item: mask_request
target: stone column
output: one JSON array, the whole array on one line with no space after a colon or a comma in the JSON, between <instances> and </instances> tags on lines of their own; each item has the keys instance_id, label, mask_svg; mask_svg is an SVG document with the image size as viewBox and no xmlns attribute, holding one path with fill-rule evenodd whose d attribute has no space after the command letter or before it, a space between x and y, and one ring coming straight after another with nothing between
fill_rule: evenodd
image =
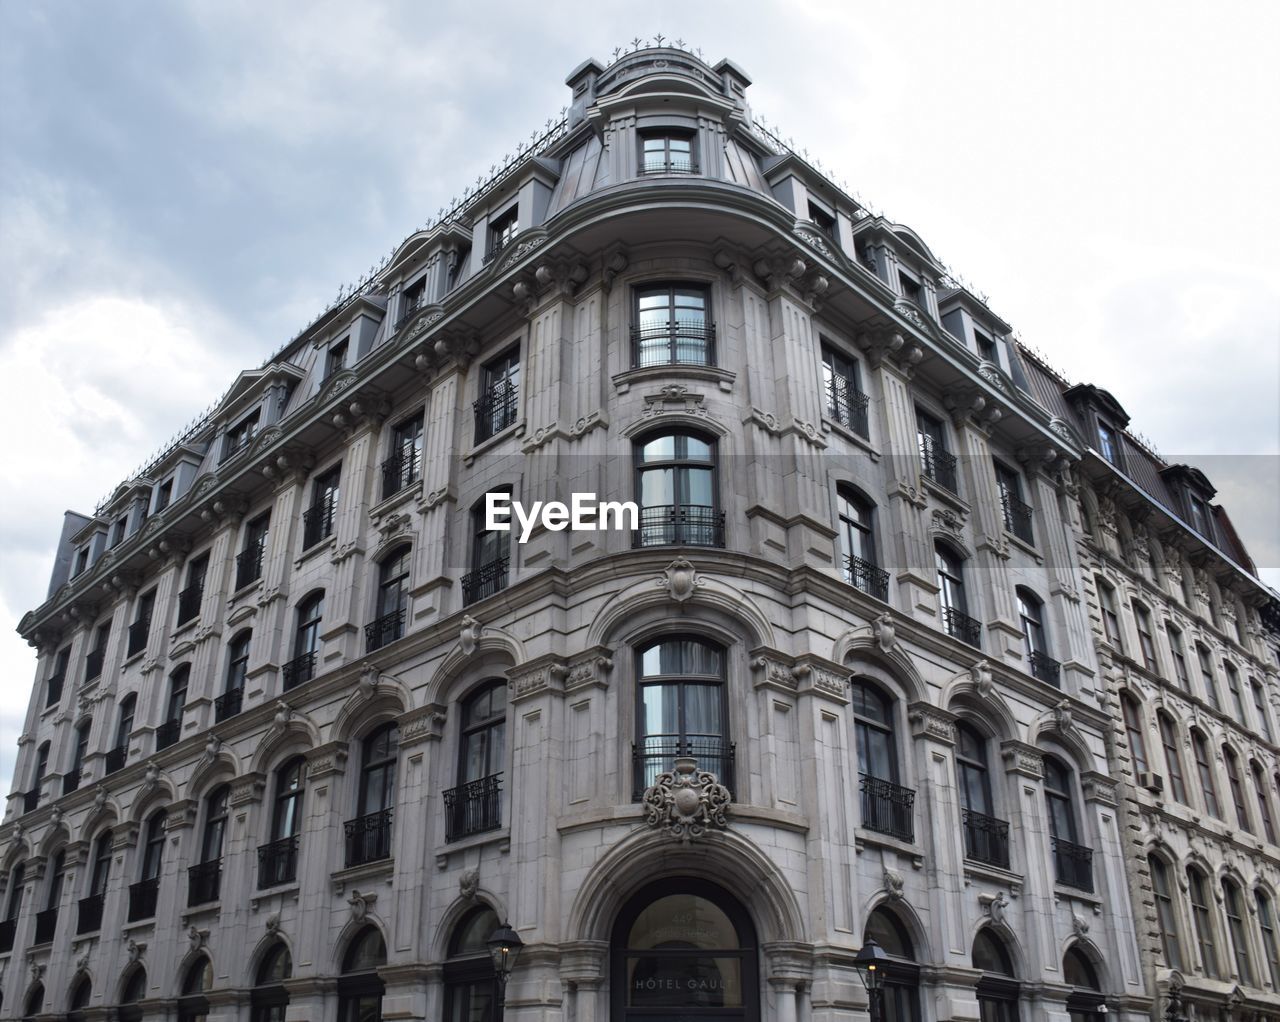
<instances>
[{"instance_id":1,"label":"stone column","mask_svg":"<svg viewBox=\"0 0 1280 1022\"><path fill-rule=\"evenodd\" d=\"M330 663L337 665L364 654L362 626L372 612L366 607L366 556L369 552L364 546L371 510L380 496L381 475L378 465L378 440L382 418L378 416L361 419L348 438L343 458L342 482L335 514L333 545L328 555L334 567L325 592L325 630L321 634L321 662L315 666L318 674Z\"/></svg>"},{"instance_id":2,"label":"stone column","mask_svg":"<svg viewBox=\"0 0 1280 1022\"><path fill-rule=\"evenodd\" d=\"M459 588L457 580L468 570L465 560L470 550L457 550L458 544L449 542L449 525L457 500L457 478L460 456L453 443L460 418L459 408L463 366L457 358L448 358L432 386L426 409L423 443L423 476L419 509L421 517L412 575L414 619L448 615L460 606L460 596L450 595Z\"/></svg>"},{"instance_id":3,"label":"stone column","mask_svg":"<svg viewBox=\"0 0 1280 1022\"><path fill-rule=\"evenodd\" d=\"M565 1000L564 1016L578 1022L604 1022L609 1014L604 991L607 978L609 944L604 941L583 941L564 942L560 946L560 978L568 994Z\"/></svg>"}]
</instances>

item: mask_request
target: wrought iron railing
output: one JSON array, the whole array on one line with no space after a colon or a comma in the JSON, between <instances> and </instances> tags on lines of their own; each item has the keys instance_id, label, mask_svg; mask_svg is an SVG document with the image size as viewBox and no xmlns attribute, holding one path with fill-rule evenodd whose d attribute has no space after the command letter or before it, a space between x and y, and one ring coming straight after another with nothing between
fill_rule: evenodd
<instances>
[{"instance_id":1,"label":"wrought iron railing","mask_svg":"<svg viewBox=\"0 0 1280 1022\"><path fill-rule=\"evenodd\" d=\"M453 841L468 835L498 829L501 825L500 795L502 774L498 773L479 779L465 782L452 789L443 792L446 815L446 841Z\"/></svg>"},{"instance_id":2,"label":"wrought iron railing","mask_svg":"<svg viewBox=\"0 0 1280 1022\"><path fill-rule=\"evenodd\" d=\"M677 321L655 326L632 326L633 368L673 364L714 366L716 362L716 326L699 319L694 321Z\"/></svg>"},{"instance_id":3,"label":"wrought iron railing","mask_svg":"<svg viewBox=\"0 0 1280 1022\"><path fill-rule=\"evenodd\" d=\"M919 446L923 472L926 477L953 493L958 493L957 472L957 458L947 451L928 434L919 433Z\"/></svg>"},{"instance_id":4,"label":"wrought iron railing","mask_svg":"<svg viewBox=\"0 0 1280 1022\"><path fill-rule=\"evenodd\" d=\"M221 856L192 866L188 868L188 892L187 903L189 907L210 903L219 900L222 867Z\"/></svg>"},{"instance_id":5,"label":"wrought iron railing","mask_svg":"<svg viewBox=\"0 0 1280 1022\"><path fill-rule=\"evenodd\" d=\"M402 298L404 306L394 328L394 332L398 332L417 312L427 304L425 290L421 293L410 295L405 293Z\"/></svg>"},{"instance_id":6,"label":"wrought iron railing","mask_svg":"<svg viewBox=\"0 0 1280 1022\"><path fill-rule=\"evenodd\" d=\"M473 405L475 420L475 442L480 442L488 439L515 423L517 419L518 401L518 388L511 380L503 379L490 386Z\"/></svg>"},{"instance_id":7,"label":"wrought iron railing","mask_svg":"<svg viewBox=\"0 0 1280 1022\"><path fill-rule=\"evenodd\" d=\"M1033 532L1032 527L1033 509L1027 504L1006 489L1002 489L1001 495L1003 518L1006 529L1019 539L1029 544L1033 543Z\"/></svg>"},{"instance_id":8,"label":"wrought iron railing","mask_svg":"<svg viewBox=\"0 0 1280 1022\"><path fill-rule=\"evenodd\" d=\"M712 773L732 793L734 789L735 745L720 735L697 735L653 734L644 736L632 746L633 772L633 799L638 801L648 787L654 784L659 774L673 770L676 758L690 757L696 760L698 770Z\"/></svg>"},{"instance_id":9,"label":"wrought iron railing","mask_svg":"<svg viewBox=\"0 0 1280 1022\"><path fill-rule=\"evenodd\" d=\"M303 538L304 550L311 547L333 534L336 507L337 490L326 490L323 496L303 513Z\"/></svg>"},{"instance_id":10,"label":"wrought iron railing","mask_svg":"<svg viewBox=\"0 0 1280 1022\"><path fill-rule=\"evenodd\" d=\"M214 699L215 722L221 722L237 715L241 712L243 705L243 698L244 692L243 688L237 687L227 691Z\"/></svg>"},{"instance_id":11,"label":"wrought iron railing","mask_svg":"<svg viewBox=\"0 0 1280 1022\"><path fill-rule=\"evenodd\" d=\"M104 900L104 894L96 894L79 900L78 907L76 933L79 935L100 930L102 920Z\"/></svg>"},{"instance_id":12,"label":"wrought iron railing","mask_svg":"<svg viewBox=\"0 0 1280 1022\"><path fill-rule=\"evenodd\" d=\"M156 751L161 751L175 745L180 738L181 724L181 719L168 720L156 728L155 737L155 745Z\"/></svg>"},{"instance_id":13,"label":"wrought iron railing","mask_svg":"<svg viewBox=\"0 0 1280 1022\"><path fill-rule=\"evenodd\" d=\"M464 606L493 595L507 587L509 558L501 557L479 567L474 571L464 575L461 582Z\"/></svg>"},{"instance_id":14,"label":"wrought iron railing","mask_svg":"<svg viewBox=\"0 0 1280 1022\"><path fill-rule=\"evenodd\" d=\"M41 786L37 785L23 793L23 814L32 812L39 807L41 792Z\"/></svg>"},{"instance_id":15,"label":"wrought iron railing","mask_svg":"<svg viewBox=\"0 0 1280 1022\"><path fill-rule=\"evenodd\" d=\"M641 176L656 175L692 175L698 173L697 166L692 157L682 156L670 156L661 160L645 158L639 170Z\"/></svg>"},{"instance_id":16,"label":"wrought iron railing","mask_svg":"<svg viewBox=\"0 0 1280 1022\"><path fill-rule=\"evenodd\" d=\"M129 625L127 632L127 645L126 656L131 657L144 651L148 641L151 619L147 617Z\"/></svg>"},{"instance_id":17,"label":"wrought iron railing","mask_svg":"<svg viewBox=\"0 0 1280 1022\"><path fill-rule=\"evenodd\" d=\"M73 769L64 774L62 788L64 796L78 789L81 778L81 771L78 767Z\"/></svg>"},{"instance_id":18,"label":"wrought iron railing","mask_svg":"<svg viewBox=\"0 0 1280 1022\"><path fill-rule=\"evenodd\" d=\"M127 917L129 922L155 917L159 886L159 877L139 881L129 886L129 900Z\"/></svg>"},{"instance_id":19,"label":"wrought iron railing","mask_svg":"<svg viewBox=\"0 0 1280 1022\"><path fill-rule=\"evenodd\" d=\"M105 654L105 650L101 649L96 649L91 651L86 655L85 662L86 667L85 672L85 682L92 681L100 677L102 672Z\"/></svg>"},{"instance_id":20,"label":"wrought iron railing","mask_svg":"<svg viewBox=\"0 0 1280 1022\"><path fill-rule=\"evenodd\" d=\"M388 808L346 822L344 826L346 839L346 864L348 868L389 858L391 854L392 821L393 809Z\"/></svg>"},{"instance_id":21,"label":"wrought iron railing","mask_svg":"<svg viewBox=\"0 0 1280 1022\"><path fill-rule=\"evenodd\" d=\"M1057 881L1061 885L1091 893L1094 889L1092 866L1093 850L1058 837L1052 837L1051 842L1053 851Z\"/></svg>"},{"instance_id":22,"label":"wrought iron railing","mask_svg":"<svg viewBox=\"0 0 1280 1022\"><path fill-rule=\"evenodd\" d=\"M179 593L178 598L177 624L181 625L196 618L200 611L204 588L204 582L199 582L187 587Z\"/></svg>"},{"instance_id":23,"label":"wrought iron railing","mask_svg":"<svg viewBox=\"0 0 1280 1022\"><path fill-rule=\"evenodd\" d=\"M258 870L257 887L262 889L296 881L299 844L299 836L293 835L259 846L258 851Z\"/></svg>"},{"instance_id":24,"label":"wrought iron railing","mask_svg":"<svg viewBox=\"0 0 1280 1022\"><path fill-rule=\"evenodd\" d=\"M889 573L872 563L856 556L848 555L845 559L845 579L848 584L881 601L887 602Z\"/></svg>"},{"instance_id":25,"label":"wrought iron railing","mask_svg":"<svg viewBox=\"0 0 1280 1022\"><path fill-rule=\"evenodd\" d=\"M125 766L127 757L127 745L120 745L108 751L104 757L104 774L110 774L119 771Z\"/></svg>"},{"instance_id":26,"label":"wrought iron railing","mask_svg":"<svg viewBox=\"0 0 1280 1022\"><path fill-rule=\"evenodd\" d=\"M314 674L316 654L313 650L301 654L283 665L281 669L282 689L287 691L312 679Z\"/></svg>"},{"instance_id":27,"label":"wrought iron railing","mask_svg":"<svg viewBox=\"0 0 1280 1022\"><path fill-rule=\"evenodd\" d=\"M36 914L34 943L39 944L52 942L55 938L58 913L58 907L53 907L41 911Z\"/></svg>"},{"instance_id":28,"label":"wrought iron railing","mask_svg":"<svg viewBox=\"0 0 1280 1022\"><path fill-rule=\"evenodd\" d=\"M265 545L265 540L258 540L236 556L236 590L241 589L259 579L262 574L262 568Z\"/></svg>"},{"instance_id":29,"label":"wrought iron railing","mask_svg":"<svg viewBox=\"0 0 1280 1022\"><path fill-rule=\"evenodd\" d=\"M365 625L366 647L368 653L377 650L402 637L404 625L405 612L403 608L384 615Z\"/></svg>"},{"instance_id":30,"label":"wrought iron railing","mask_svg":"<svg viewBox=\"0 0 1280 1022\"><path fill-rule=\"evenodd\" d=\"M482 262L487 265L497 258L518 237L518 233L509 234L503 233L493 233L488 248Z\"/></svg>"},{"instance_id":31,"label":"wrought iron railing","mask_svg":"<svg viewBox=\"0 0 1280 1022\"><path fill-rule=\"evenodd\" d=\"M46 699L45 703L46 707L55 705L61 700L65 679L65 669L56 672L47 680L46 687Z\"/></svg>"},{"instance_id":32,"label":"wrought iron railing","mask_svg":"<svg viewBox=\"0 0 1280 1022\"><path fill-rule=\"evenodd\" d=\"M862 826L866 829L892 836L907 842L914 842L914 790L865 773L860 773Z\"/></svg>"},{"instance_id":33,"label":"wrought iron railing","mask_svg":"<svg viewBox=\"0 0 1280 1022\"><path fill-rule=\"evenodd\" d=\"M1061 667L1060 663L1043 652L1035 651L1029 655L1029 663L1032 675L1037 678L1056 687L1060 687L1060 677Z\"/></svg>"},{"instance_id":34,"label":"wrought iron railing","mask_svg":"<svg viewBox=\"0 0 1280 1022\"><path fill-rule=\"evenodd\" d=\"M998 867L1008 869L1010 864L1009 841L1009 822L963 808L962 813L966 858Z\"/></svg>"},{"instance_id":35,"label":"wrought iron railing","mask_svg":"<svg viewBox=\"0 0 1280 1022\"><path fill-rule=\"evenodd\" d=\"M640 547L678 544L713 547L725 547L724 534L725 513L713 507L702 505L660 505L640 508L639 527L633 535L633 547Z\"/></svg>"},{"instance_id":36,"label":"wrought iron railing","mask_svg":"<svg viewBox=\"0 0 1280 1022\"><path fill-rule=\"evenodd\" d=\"M942 612L945 628L948 634L954 638L976 648L981 648L981 637L982 629L981 622L952 607L944 607Z\"/></svg>"},{"instance_id":37,"label":"wrought iron railing","mask_svg":"<svg viewBox=\"0 0 1280 1022\"><path fill-rule=\"evenodd\" d=\"M843 376L833 374L829 379L827 387L828 405L828 412L831 418L864 438L869 438L869 398L855 387L851 381Z\"/></svg>"},{"instance_id":38,"label":"wrought iron railing","mask_svg":"<svg viewBox=\"0 0 1280 1022\"><path fill-rule=\"evenodd\" d=\"M401 491L419 478L421 462L421 451L414 446L407 446L394 453L381 464L383 485L382 496L384 500Z\"/></svg>"},{"instance_id":39,"label":"wrought iron railing","mask_svg":"<svg viewBox=\"0 0 1280 1022\"><path fill-rule=\"evenodd\" d=\"M8 952L12 950L15 940L17 920L15 919L0 920L0 953Z\"/></svg>"}]
</instances>

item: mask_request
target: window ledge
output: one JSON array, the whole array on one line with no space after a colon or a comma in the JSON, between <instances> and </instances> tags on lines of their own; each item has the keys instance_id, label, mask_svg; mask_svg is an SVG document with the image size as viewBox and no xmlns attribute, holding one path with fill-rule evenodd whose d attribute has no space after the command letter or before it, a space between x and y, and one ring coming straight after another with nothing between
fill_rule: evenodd
<instances>
[{"instance_id":1,"label":"window ledge","mask_svg":"<svg viewBox=\"0 0 1280 1022\"><path fill-rule=\"evenodd\" d=\"M122 934L128 934L147 929L154 929L156 925L156 916L146 918L123 924L121 930Z\"/></svg>"},{"instance_id":2,"label":"window ledge","mask_svg":"<svg viewBox=\"0 0 1280 1022\"><path fill-rule=\"evenodd\" d=\"M1103 907L1103 901L1097 896L1081 890L1063 885L1055 881L1053 888L1055 902L1065 898L1075 900L1092 906L1095 910L1100 911Z\"/></svg>"},{"instance_id":3,"label":"window ledge","mask_svg":"<svg viewBox=\"0 0 1280 1022\"><path fill-rule=\"evenodd\" d=\"M294 568L298 569L307 561L319 554L336 548L336 533L332 533L316 543L302 551L294 561Z\"/></svg>"},{"instance_id":4,"label":"window ledge","mask_svg":"<svg viewBox=\"0 0 1280 1022\"><path fill-rule=\"evenodd\" d=\"M221 898L194 906L189 906L182 911L180 915L181 925L185 927L190 925L194 920L207 917L214 918L221 915Z\"/></svg>"},{"instance_id":5,"label":"window ledge","mask_svg":"<svg viewBox=\"0 0 1280 1022\"><path fill-rule=\"evenodd\" d=\"M1015 894L1020 892L1025 881L1023 875L1016 873L1012 871L975 860L965 858L963 864L964 873L966 877L975 877L1006 885Z\"/></svg>"},{"instance_id":6,"label":"window ledge","mask_svg":"<svg viewBox=\"0 0 1280 1022\"><path fill-rule=\"evenodd\" d=\"M716 383L721 391L731 394L737 373L714 366L686 363L664 363L657 365L627 369L610 377L618 394L626 394L632 386L655 380L665 379L674 376L684 376Z\"/></svg>"},{"instance_id":7,"label":"window ledge","mask_svg":"<svg viewBox=\"0 0 1280 1022\"><path fill-rule=\"evenodd\" d=\"M955 493L938 483L921 471L920 478L922 487L936 497L956 510L968 515L971 509L969 503Z\"/></svg>"},{"instance_id":8,"label":"window ledge","mask_svg":"<svg viewBox=\"0 0 1280 1022\"><path fill-rule=\"evenodd\" d=\"M464 455L463 464L469 467L479 455L498 445L503 441L511 437L518 437L523 435L526 429L526 421L523 417L482 441L475 443L469 452Z\"/></svg>"},{"instance_id":9,"label":"window ledge","mask_svg":"<svg viewBox=\"0 0 1280 1022\"><path fill-rule=\"evenodd\" d=\"M263 587L263 578L260 576L233 592L228 599L228 605L231 606L245 597Z\"/></svg>"},{"instance_id":10,"label":"window ledge","mask_svg":"<svg viewBox=\"0 0 1280 1022\"><path fill-rule=\"evenodd\" d=\"M419 478L384 499L369 510L369 518L375 525L384 516L400 507L400 506L421 495L423 480Z\"/></svg>"},{"instance_id":11,"label":"window ledge","mask_svg":"<svg viewBox=\"0 0 1280 1022\"><path fill-rule=\"evenodd\" d=\"M499 851L508 852L510 847L510 825L496 829L466 836L440 846L436 856L437 867L441 869L447 868L448 857L450 854L494 844L499 845Z\"/></svg>"},{"instance_id":12,"label":"window ledge","mask_svg":"<svg viewBox=\"0 0 1280 1022\"><path fill-rule=\"evenodd\" d=\"M1023 540L1007 529L1004 529L1004 537L1009 544L1021 550L1034 558L1038 564L1043 562L1043 556L1034 545Z\"/></svg>"},{"instance_id":13,"label":"window ledge","mask_svg":"<svg viewBox=\"0 0 1280 1022\"><path fill-rule=\"evenodd\" d=\"M126 667L141 660L146 654L146 650L144 649L134 654L126 657L121 664L121 668Z\"/></svg>"},{"instance_id":14,"label":"window ledge","mask_svg":"<svg viewBox=\"0 0 1280 1022\"><path fill-rule=\"evenodd\" d=\"M266 899L276 897L288 897L292 895L296 902L300 890L300 886L296 880L264 888L256 889L249 899L251 910L256 911L259 907L260 902Z\"/></svg>"},{"instance_id":15,"label":"window ledge","mask_svg":"<svg viewBox=\"0 0 1280 1022\"><path fill-rule=\"evenodd\" d=\"M344 892L346 885L358 882L386 879L389 884L394 871L395 861L393 856L376 861L342 869L331 873L331 882L334 893L340 894Z\"/></svg>"},{"instance_id":16,"label":"window ledge","mask_svg":"<svg viewBox=\"0 0 1280 1022\"><path fill-rule=\"evenodd\" d=\"M855 829L855 851L860 853L868 846L894 851L903 856L911 858L914 869L922 869L924 864L924 856L922 848L918 844L905 842L897 838L861 827Z\"/></svg>"},{"instance_id":17,"label":"window ledge","mask_svg":"<svg viewBox=\"0 0 1280 1022\"><path fill-rule=\"evenodd\" d=\"M820 420L824 431L835 433L847 441L862 449L872 456L873 461L878 461L880 457L879 449L873 445L869 439L862 436L838 421L824 415Z\"/></svg>"},{"instance_id":18,"label":"window ledge","mask_svg":"<svg viewBox=\"0 0 1280 1022\"><path fill-rule=\"evenodd\" d=\"M171 642L184 634L193 630L197 627L200 621L200 615L198 614L188 620L177 624L171 633Z\"/></svg>"}]
</instances>

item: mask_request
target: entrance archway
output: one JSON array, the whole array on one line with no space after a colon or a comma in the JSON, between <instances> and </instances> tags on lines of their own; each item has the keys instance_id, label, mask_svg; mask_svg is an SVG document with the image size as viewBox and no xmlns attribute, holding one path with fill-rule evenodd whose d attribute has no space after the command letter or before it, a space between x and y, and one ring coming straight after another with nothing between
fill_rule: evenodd
<instances>
[{"instance_id":1,"label":"entrance archway","mask_svg":"<svg viewBox=\"0 0 1280 1022\"><path fill-rule=\"evenodd\" d=\"M611 1022L683 1022L702 1019L724 1022L759 1022L758 944L755 929L744 907L723 889L700 879L680 878L656 881L642 888L626 903L618 915L611 935L610 960Z\"/></svg>"}]
</instances>

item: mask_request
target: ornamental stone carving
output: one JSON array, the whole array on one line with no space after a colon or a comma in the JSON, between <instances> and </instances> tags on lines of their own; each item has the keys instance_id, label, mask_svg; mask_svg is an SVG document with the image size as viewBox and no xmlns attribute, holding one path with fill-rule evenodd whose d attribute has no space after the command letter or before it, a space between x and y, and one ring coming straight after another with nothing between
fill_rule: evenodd
<instances>
[{"instance_id":1,"label":"ornamental stone carving","mask_svg":"<svg viewBox=\"0 0 1280 1022\"><path fill-rule=\"evenodd\" d=\"M139 943L131 938L126 945L129 961L131 963L137 963L143 956L147 948L147 943Z\"/></svg>"},{"instance_id":2,"label":"ornamental stone carving","mask_svg":"<svg viewBox=\"0 0 1280 1022\"><path fill-rule=\"evenodd\" d=\"M873 620L871 625L873 634L881 650L886 653L890 652L897 643L896 628L892 616L888 613L884 613Z\"/></svg>"},{"instance_id":3,"label":"ornamental stone carving","mask_svg":"<svg viewBox=\"0 0 1280 1022\"><path fill-rule=\"evenodd\" d=\"M470 656L476 650L483 628L482 624L469 615L465 615L462 620L459 633L459 643L464 655Z\"/></svg>"},{"instance_id":4,"label":"ornamental stone carving","mask_svg":"<svg viewBox=\"0 0 1280 1022\"><path fill-rule=\"evenodd\" d=\"M955 718L953 714L925 702L916 702L909 707L908 713L913 735L920 737L927 737L946 743L953 744L956 740Z\"/></svg>"},{"instance_id":5,"label":"ornamental stone carving","mask_svg":"<svg viewBox=\"0 0 1280 1022\"><path fill-rule=\"evenodd\" d=\"M350 907L352 919L356 921L364 920L370 907L377 899L377 893L362 893L353 888L353 893L347 902Z\"/></svg>"},{"instance_id":6,"label":"ornamental stone carving","mask_svg":"<svg viewBox=\"0 0 1280 1022\"><path fill-rule=\"evenodd\" d=\"M883 874L883 887L890 901L901 901L904 897L905 879L901 873L886 867Z\"/></svg>"},{"instance_id":7,"label":"ornamental stone carving","mask_svg":"<svg viewBox=\"0 0 1280 1022\"><path fill-rule=\"evenodd\" d=\"M995 924L1003 923L1009 902L1004 892L1002 891L994 895L988 894L979 894L979 903Z\"/></svg>"},{"instance_id":8,"label":"ornamental stone carving","mask_svg":"<svg viewBox=\"0 0 1280 1022\"><path fill-rule=\"evenodd\" d=\"M990 663L985 659L977 662L970 669L970 677L974 687L980 697L988 700L995 694L995 687Z\"/></svg>"},{"instance_id":9,"label":"ornamental stone carving","mask_svg":"<svg viewBox=\"0 0 1280 1022\"><path fill-rule=\"evenodd\" d=\"M672 600L679 603L684 603L692 597L697 588L705 584L703 579L699 577L693 564L684 558L676 558L664 570L663 575L656 579L657 586L665 589Z\"/></svg>"},{"instance_id":10,"label":"ornamental stone carving","mask_svg":"<svg viewBox=\"0 0 1280 1022\"><path fill-rule=\"evenodd\" d=\"M465 900L470 901L476 898L479 887L479 872L475 869L464 871L459 880L460 895Z\"/></svg>"},{"instance_id":11,"label":"ornamental stone carving","mask_svg":"<svg viewBox=\"0 0 1280 1022\"><path fill-rule=\"evenodd\" d=\"M726 817L731 800L730 792L712 773L698 770L696 759L686 757L676 758L673 770L659 774L653 785L646 789L642 802L645 812L645 822L651 827L664 829L675 839L687 843L701 836L710 828L726 828Z\"/></svg>"}]
</instances>

